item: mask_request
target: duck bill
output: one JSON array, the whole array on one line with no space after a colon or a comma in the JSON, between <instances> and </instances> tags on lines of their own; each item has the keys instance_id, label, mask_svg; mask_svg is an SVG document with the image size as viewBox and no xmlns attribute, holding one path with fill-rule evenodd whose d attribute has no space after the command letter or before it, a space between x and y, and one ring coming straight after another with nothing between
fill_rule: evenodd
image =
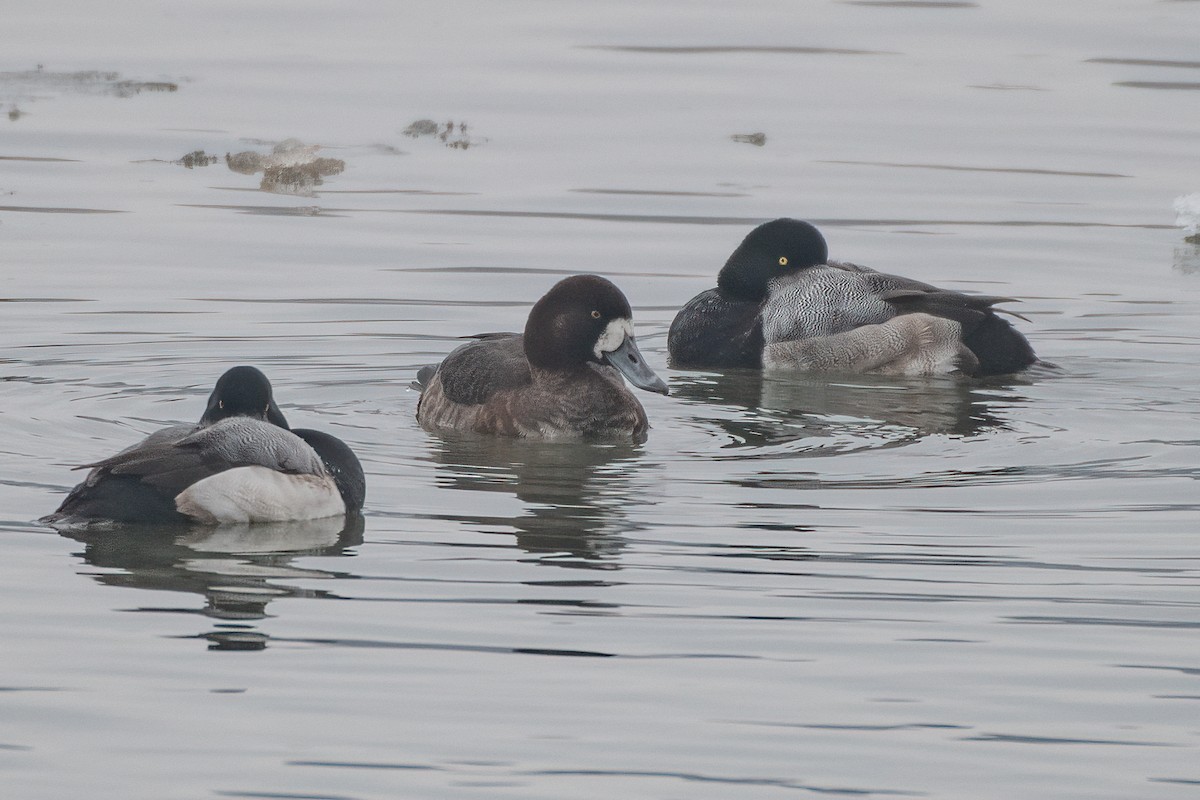
<instances>
[{"instance_id":1,"label":"duck bill","mask_svg":"<svg viewBox=\"0 0 1200 800\"><path fill-rule=\"evenodd\" d=\"M626 335L620 345L615 349L603 354L605 361L616 369L633 385L644 390L668 395L668 385L647 365L632 335Z\"/></svg>"}]
</instances>

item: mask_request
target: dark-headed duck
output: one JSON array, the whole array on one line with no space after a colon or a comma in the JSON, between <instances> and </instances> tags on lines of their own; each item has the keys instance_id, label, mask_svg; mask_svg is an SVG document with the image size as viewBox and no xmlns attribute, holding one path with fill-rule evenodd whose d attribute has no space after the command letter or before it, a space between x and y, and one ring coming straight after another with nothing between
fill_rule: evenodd
<instances>
[{"instance_id":1,"label":"dark-headed duck","mask_svg":"<svg viewBox=\"0 0 1200 800\"><path fill-rule=\"evenodd\" d=\"M86 466L92 469L84 481L72 489L57 511L41 521L59 528L118 523L180 523L217 524L297 521L360 512L365 495L365 478L359 461L347 445L331 435L312 430L291 430L274 400L267 376L252 366L231 367L218 380L198 425L176 425L154 432L144 440L111 457Z\"/></svg>"},{"instance_id":2,"label":"dark-headed duck","mask_svg":"<svg viewBox=\"0 0 1200 800\"><path fill-rule=\"evenodd\" d=\"M673 367L740 367L825 372L864 372L903 375L963 374L977 376L1014 373L1038 361L1027 340L992 308L1009 298L963 294L853 264L829 261L826 243L819 231L807 222L784 218L760 225L748 234L719 273L717 286L693 298L676 315L669 330L668 349Z\"/></svg>"},{"instance_id":3,"label":"dark-headed duck","mask_svg":"<svg viewBox=\"0 0 1200 800\"><path fill-rule=\"evenodd\" d=\"M643 438L649 423L642 405L625 386L621 375L643 390L667 394L667 386L645 363L634 337L631 307L623 294L611 281L595 275L578 275L560 281L532 307L524 333L482 334L451 352L439 365L423 367L417 375L421 393L416 418L424 428L546 439L586 439Z\"/></svg>"}]
</instances>

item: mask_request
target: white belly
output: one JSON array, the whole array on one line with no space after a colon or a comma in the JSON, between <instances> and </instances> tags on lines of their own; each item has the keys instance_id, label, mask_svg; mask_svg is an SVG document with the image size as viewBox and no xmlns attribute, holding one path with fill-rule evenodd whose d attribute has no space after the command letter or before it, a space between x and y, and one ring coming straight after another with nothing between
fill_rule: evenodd
<instances>
[{"instance_id":1,"label":"white belly","mask_svg":"<svg viewBox=\"0 0 1200 800\"><path fill-rule=\"evenodd\" d=\"M192 484L175 498L176 510L204 524L279 522L313 519L345 514L345 506L333 480L327 476L285 474L262 466L247 466L227 470Z\"/></svg>"}]
</instances>

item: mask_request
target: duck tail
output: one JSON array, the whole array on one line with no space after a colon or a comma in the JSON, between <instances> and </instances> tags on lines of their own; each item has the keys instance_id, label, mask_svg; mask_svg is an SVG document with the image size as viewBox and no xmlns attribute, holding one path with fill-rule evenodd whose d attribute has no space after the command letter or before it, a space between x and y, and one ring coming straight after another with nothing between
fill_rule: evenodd
<instances>
[{"instance_id":1,"label":"duck tail","mask_svg":"<svg viewBox=\"0 0 1200 800\"><path fill-rule=\"evenodd\" d=\"M416 380L411 383L412 388L422 393L429 385L430 382L436 373L439 365L435 364L431 364L420 367L416 376Z\"/></svg>"},{"instance_id":2,"label":"duck tail","mask_svg":"<svg viewBox=\"0 0 1200 800\"><path fill-rule=\"evenodd\" d=\"M1006 374L1016 372L1036 362L1037 358L1024 336L997 314L1002 313L1022 319L1027 319L1014 311L994 307L1002 303L1017 302L1012 298L982 295L970 295L958 292L937 290L927 291L905 288L884 293L882 297L900 314L921 312L949 319L961 324L963 342L979 360L979 375Z\"/></svg>"}]
</instances>

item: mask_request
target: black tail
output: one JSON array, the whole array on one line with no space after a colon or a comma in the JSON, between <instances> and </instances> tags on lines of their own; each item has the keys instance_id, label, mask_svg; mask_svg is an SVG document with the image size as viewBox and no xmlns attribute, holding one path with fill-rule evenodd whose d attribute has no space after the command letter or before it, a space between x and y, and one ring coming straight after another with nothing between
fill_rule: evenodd
<instances>
[{"instance_id":1,"label":"black tail","mask_svg":"<svg viewBox=\"0 0 1200 800\"><path fill-rule=\"evenodd\" d=\"M1015 373L1037 362L1037 358L1026 338L1006 320L999 317L992 305L1004 302L1012 302L1011 298L966 294L949 291L918 291L898 290L883 297L899 313L925 313L953 320L962 325L964 343L979 360L978 375L983 376Z\"/></svg>"},{"instance_id":2,"label":"black tail","mask_svg":"<svg viewBox=\"0 0 1200 800\"><path fill-rule=\"evenodd\" d=\"M107 474L90 486L86 481L74 487L55 512L38 521L51 526L98 520L127 524L145 523L162 524L186 522L186 517L176 510L173 496L164 494L142 481L136 476Z\"/></svg>"},{"instance_id":3,"label":"black tail","mask_svg":"<svg viewBox=\"0 0 1200 800\"><path fill-rule=\"evenodd\" d=\"M979 374L984 376L1010 374L1022 370L1038 361L1033 349L1025 337L1006 320L1001 318L992 312L968 335L964 336L964 343L976 356L980 363Z\"/></svg>"}]
</instances>

